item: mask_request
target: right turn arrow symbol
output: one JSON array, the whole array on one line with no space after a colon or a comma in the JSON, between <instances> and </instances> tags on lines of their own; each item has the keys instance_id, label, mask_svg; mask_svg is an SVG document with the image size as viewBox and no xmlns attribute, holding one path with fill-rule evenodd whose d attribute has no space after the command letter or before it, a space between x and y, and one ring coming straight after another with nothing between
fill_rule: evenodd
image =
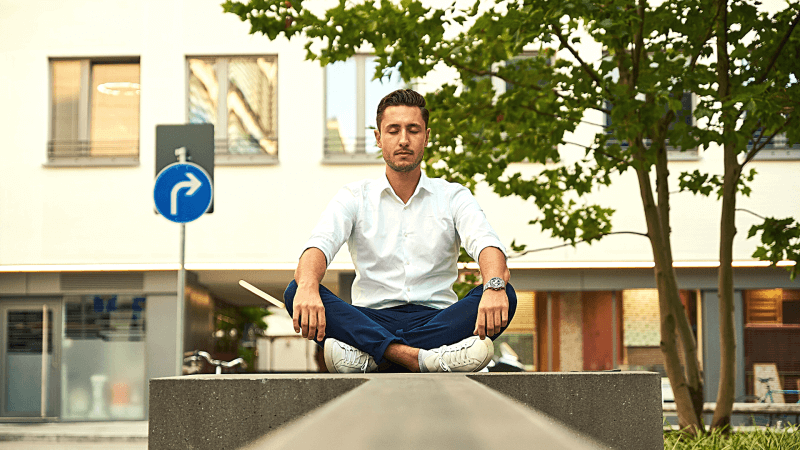
<instances>
[{"instance_id":1,"label":"right turn arrow symbol","mask_svg":"<svg viewBox=\"0 0 800 450\"><path fill-rule=\"evenodd\" d=\"M171 205L170 212L173 216L177 215L177 196L179 191L184 188L190 188L184 195L191 196L202 186L202 182L199 181L195 175L190 172L186 172L186 175L190 180L176 183L171 192Z\"/></svg>"}]
</instances>

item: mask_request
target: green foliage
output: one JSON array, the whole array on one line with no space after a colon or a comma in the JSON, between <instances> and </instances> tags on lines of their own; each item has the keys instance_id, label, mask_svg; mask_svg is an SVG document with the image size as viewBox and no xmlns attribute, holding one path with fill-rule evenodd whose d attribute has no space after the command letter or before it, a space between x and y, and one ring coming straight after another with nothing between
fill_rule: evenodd
<instances>
[{"instance_id":1,"label":"green foliage","mask_svg":"<svg viewBox=\"0 0 800 450\"><path fill-rule=\"evenodd\" d=\"M272 313L266 308L254 306L246 306L242 307L232 307L220 309L216 315L215 328L222 331L222 336L215 341L216 352L234 352L245 360L249 372L255 369L255 338L263 334L267 327L267 323L263 319Z\"/></svg>"},{"instance_id":2,"label":"green foliage","mask_svg":"<svg viewBox=\"0 0 800 450\"><path fill-rule=\"evenodd\" d=\"M752 226L749 231L748 238L760 234L761 245L756 250L753 256L759 259L770 261L773 265L784 260L794 261L794 265L787 268L793 281L800 270L800 225L792 218L778 219L767 217L762 224Z\"/></svg>"},{"instance_id":3,"label":"green foliage","mask_svg":"<svg viewBox=\"0 0 800 450\"><path fill-rule=\"evenodd\" d=\"M429 175L461 183L473 190L478 182L488 183L500 197L512 195L531 200L538 212L530 221L568 243L591 242L611 232L612 209L591 203L586 195L611 184L615 174L631 169L649 171L668 147L679 152L735 141L745 163L766 144L769 137L783 131L792 142L800 142L800 116L794 113L795 98L800 98L800 85L793 76L800 73L800 38L789 32L800 7L797 2L772 15L759 11L753 3L730 1L727 30L731 55L730 96L720 99L713 27L718 4L709 0L677 0L656 5L629 0L561 2L543 0L476 2L466 9L443 1L433 5L412 0L349 2L343 0L324 11L303 0L226 0L222 8L250 23L252 33L263 33L271 39L305 37L307 58L324 64L347 59L357 51L371 48L378 59L375 77L395 66L405 80L424 78L436 65L450 67L458 77L425 97L431 111L432 147L426 153L425 169ZM696 172L681 174L680 189L704 195L721 194L722 178ZM589 114L610 114L610 126L597 126L592 145L575 144L573 135ZM693 122L706 121L707 127L688 126L682 119L680 96L689 91L698 99ZM608 52L600 59L578 46L593 40ZM541 172L522 174L514 164L521 162L541 164ZM735 180L742 194L749 195L748 178ZM513 88L496 90L498 82Z\"/></svg>"},{"instance_id":4,"label":"green foliage","mask_svg":"<svg viewBox=\"0 0 800 450\"><path fill-rule=\"evenodd\" d=\"M669 198L649 192L654 184L661 194L669 192L667 151L690 152L727 148L729 179L698 172L680 174L679 189L703 195L749 194L754 171L742 178L745 167L776 134L784 132L790 143L800 142L800 117L796 107L800 92L800 33L794 32L800 12L799 2L788 2L779 12L767 13L754 1L673 0L666 2L623 0L592 1L490 0L462 7L444 0L430 4L415 0L341 1L324 11L307 0L226 0L222 8L250 23L252 33L263 33L271 39L300 37L306 40L307 58L324 64L345 60L359 51L373 51L378 60L375 77L394 66L405 80L422 79L437 66L456 76L425 97L430 110L431 146L426 152L425 169L428 175L458 182L472 189L483 181L501 196L519 196L537 207L530 223L571 245L593 241L611 233L614 210L592 202L590 195L608 187L623 171L636 170L645 212L648 219L648 232L655 254L669 251ZM784 236L771 229L766 249L757 256L773 258L795 239L787 224ZM681 103L684 93L691 93L696 102L688 124ZM466 282L455 287L460 293L478 280L474 272ZM716 46L727 39L726 53Z\"/></svg>"},{"instance_id":5,"label":"green foliage","mask_svg":"<svg viewBox=\"0 0 800 450\"><path fill-rule=\"evenodd\" d=\"M482 284L482 278L478 270L467 270L462 273L463 281L461 278L454 283L453 288L454 291L458 297L460 299L467 295L473 288ZM461 247L458 262L461 263L469 263L474 262L474 259Z\"/></svg>"},{"instance_id":6,"label":"green foliage","mask_svg":"<svg viewBox=\"0 0 800 450\"><path fill-rule=\"evenodd\" d=\"M717 195L717 199L721 199L723 195L723 189L724 185L722 176L701 173L698 169L690 173L686 172L681 173L679 177L679 187L681 192L687 191L705 196L709 196L714 191ZM755 177L756 173L756 169L751 169L747 175L741 176L737 179L738 190L742 195L749 196L752 190L746 183L752 181Z\"/></svg>"},{"instance_id":7,"label":"green foliage","mask_svg":"<svg viewBox=\"0 0 800 450\"><path fill-rule=\"evenodd\" d=\"M752 431L743 431L728 433L718 429L705 434L694 436L675 431L664 432L664 450L778 450L800 450L800 429L796 425L780 430L769 428Z\"/></svg>"}]
</instances>

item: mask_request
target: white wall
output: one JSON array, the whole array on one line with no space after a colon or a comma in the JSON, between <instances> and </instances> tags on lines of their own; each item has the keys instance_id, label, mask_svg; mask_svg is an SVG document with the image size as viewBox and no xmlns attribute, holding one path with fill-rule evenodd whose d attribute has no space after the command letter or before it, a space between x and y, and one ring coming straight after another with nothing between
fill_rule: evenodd
<instances>
[{"instance_id":1,"label":"white wall","mask_svg":"<svg viewBox=\"0 0 800 450\"><path fill-rule=\"evenodd\" d=\"M187 225L187 262L292 263L328 200L341 185L354 180L381 175L382 165L321 165L323 138L323 72L318 63L304 61L305 52L300 41L268 41L265 37L248 35L249 25L222 13L219 0L27 1L0 0L0 103L4 105L0 133L0 266L39 264L174 263L178 257L178 226L153 213L155 125L186 123L186 55L274 54L278 56L279 165L269 166L215 167L215 212ZM140 166L136 167L84 168L45 167L49 121L48 57L141 56ZM680 193L672 199L673 246L676 260L717 260L718 201ZM751 198L742 198L738 205L764 215L797 217L800 212L796 193L800 191L797 162L757 162L752 164L758 171ZM504 242L514 239L533 248L559 244L526 223L537 214L533 206L516 199L499 199L484 186L479 189L478 199ZM652 261L648 240L632 236L612 236L596 244L529 254L516 261ZM616 209L615 230L646 231L635 179L630 172L593 198ZM684 169L722 173L721 150L704 151L699 161L674 162L670 167L674 178ZM755 218L739 213L735 259L749 259L756 242L743 240ZM334 261L349 262L349 254L343 250ZM583 130L581 136L590 140L594 130ZM520 169L532 173L538 166L526 165Z\"/></svg>"}]
</instances>

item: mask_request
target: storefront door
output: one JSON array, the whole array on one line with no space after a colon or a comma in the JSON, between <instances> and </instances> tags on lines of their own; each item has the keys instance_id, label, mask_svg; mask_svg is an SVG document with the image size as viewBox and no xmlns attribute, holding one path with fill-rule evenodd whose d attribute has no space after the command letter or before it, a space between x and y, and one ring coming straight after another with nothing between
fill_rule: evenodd
<instances>
[{"instance_id":1,"label":"storefront door","mask_svg":"<svg viewBox=\"0 0 800 450\"><path fill-rule=\"evenodd\" d=\"M59 409L60 366L62 323L61 300L49 298L27 299L0 299L0 418L28 418L32 420L56 417Z\"/></svg>"}]
</instances>

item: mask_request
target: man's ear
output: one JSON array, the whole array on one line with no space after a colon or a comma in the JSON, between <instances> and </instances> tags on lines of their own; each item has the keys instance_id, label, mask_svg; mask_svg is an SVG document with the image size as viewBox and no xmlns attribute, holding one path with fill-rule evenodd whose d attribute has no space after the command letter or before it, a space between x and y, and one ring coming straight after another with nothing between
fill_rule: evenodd
<instances>
[{"instance_id":1,"label":"man's ear","mask_svg":"<svg viewBox=\"0 0 800 450\"><path fill-rule=\"evenodd\" d=\"M378 148L382 148L381 139L380 140L381 136L379 130L375 129L377 130L373 130L374 132L375 137L377 146Z\"/></svg>"}]
</instances>

